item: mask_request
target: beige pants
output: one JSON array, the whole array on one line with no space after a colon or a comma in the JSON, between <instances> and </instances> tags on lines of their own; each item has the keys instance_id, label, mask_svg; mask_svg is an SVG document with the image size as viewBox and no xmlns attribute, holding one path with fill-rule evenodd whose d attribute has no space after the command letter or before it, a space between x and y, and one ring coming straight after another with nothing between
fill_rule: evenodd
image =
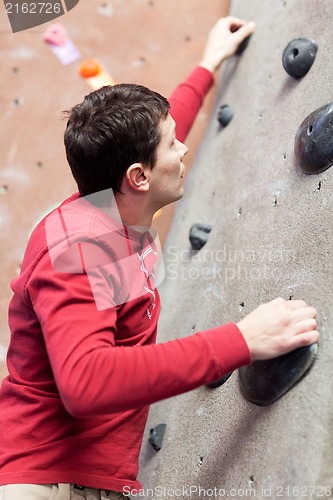
<instances>
[{"instance_id":1,"label":"beige pants","mask_svg":"<svg viewBox=\"0 0 333 500\"><path fill-rule=\"evenodd\" d=\"M58 483L60 484L35 485L33 484L13 484L0 486L0 500L83 500L121 500L127 498L123 494L111 491L87 488L80 490L69 484Z\"/></svg>"}]
</instances>

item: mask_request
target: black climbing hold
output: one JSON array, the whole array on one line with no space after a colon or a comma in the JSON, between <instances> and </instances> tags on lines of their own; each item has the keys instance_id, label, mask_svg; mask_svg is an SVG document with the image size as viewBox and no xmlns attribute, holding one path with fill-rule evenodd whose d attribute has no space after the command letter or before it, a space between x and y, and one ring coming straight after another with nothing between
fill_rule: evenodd
<instances>
[{"instance_id":1,"label":"black climbing hold","mask_svg":"<svg viewBox=\"0 0 333 500\"><path fill-rule=\"evenodd\" d=\"M310 69L315 59L318 48L317 42L313 40L305 38L297 38L289 42L283 53L282 60L284 68L289 75L296 79L303 77Z\"/></svg>"},{"instance_id":2,"label":"black climbing hold","mask_svg":"<svg viewBox=\"0 0 333 500\"><path fill-rule=\"evenodd\" d=\"M148 440L149 442L156 451L158 451L161 449L164 435L165 433L166 428L166 424L162 423L163 424L159 424L150 430L150 435Z\"/></svg>"},{"instance_id":3,"label":"black climbing hold","mask_svg":"<svg viewBox=\"0 0 333 500\"><path fill-rule=\"evenodd\" d=\"M252 34L251 34L242 41L239 45L235 53L237 55L241 55L247 47L249 43L252 36Z\"/></svg>"},{"instance_id":4,"label":"black climbing hold","mask_svg":"<svg viewBox=\"0 0 333 500\"><path fill-rule=\"evenodd\" d=\"M317 174L322 172L329 168L333 163L333 143L332 139L333 125L333 101L322 106L308 115L302 123L296 132L294 149L298 162L305 173L310 174Z\"/></svg>"},{"instance_id":5,"label":"black climbing hold","mask_svg":"<svg viewBox=\"0 0 333 500\"><path fill-rule=\"evenodd\" d=\"M289 353L274 359L261 361L255 361L250 365L240 368L239 373L240 387L244 397L253 403L259 406L269 405L277 400L293 387L306 373L314 362L318 348L318 344L311 345L299 348Z\"/></svg>"},{"instance_id":6,"label":"black climbing hold","mask_svg":"<svg viewBox=\"0 0 333 500\"><path fill-rule=\"evenodd\" d=\"M234 111L233 110L229 105L225 104L221 106L218 113L218 120L220 124L224 127L225 127L229 124L232 119L234 115Z\"/></svg>"},{"instance_id":7,"label":"black climbing hold","mask_svg":"<svg viewBox=\"0 0 333 500\"><path fill-rule=\"evenodd\" d=\"M221 386L222 385L229 379L233 372L229 372L220 378L208 384L207 385L208 388L216 388Z\"/></svg>"},{"instance_id":8,"label":"black climbing hold","mask_svg":"<svg viewBox=\"0 0 333 500\"><path fill-rule=\"evenodd\" d=\"M189 235L189 239L194 250L199 250L207 243L208 239L208 235L210 232L212 228L212 226L208 224L203 224L197 223L193 225L192 224Z\"/></svg>"}]
</instances>

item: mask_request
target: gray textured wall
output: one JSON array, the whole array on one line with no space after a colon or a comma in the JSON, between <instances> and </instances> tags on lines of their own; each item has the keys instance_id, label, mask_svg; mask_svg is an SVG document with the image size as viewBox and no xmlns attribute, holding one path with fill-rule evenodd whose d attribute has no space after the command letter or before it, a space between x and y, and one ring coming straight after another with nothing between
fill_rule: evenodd
<instances>
[{"instance_id":1,"label":"gray textured wall","mask_svg":"<svg viewBox=\"0 0 333 500\"><path fill-rule=\"evenodd\" d=\"M167 278L161 287L162 307L158 341L173 339L231 320L237 321L259 304L279 296L304 299L319 309L320 347L317 359L309 374L280 400L268 407L258 407L245 400L240 393L237 371L221 388L213 390L203 387L185 395L158 403L152 407L141 454L141 478L146 488L163 487L172 489L190 485L205 488L224 488L227 494L238 498L249 496L260 498L327 498L328 492L319 486L333 486L332 425L333 397L332 393L333 323L332 264L333 168L313 177L303 174L295 159L293 150L295 133L302 120L313 110L332 99L333 56L332 33L333 12L331 0L269 0L239 0L233 4L233 14L257 22L257 30L244 54L227 62L222 69L215 106L207 132L187 181L185 197L179 204L165 251ZM295 81L285 73L281 61L283 50L290 40L300 36L314 38L319 44L317 57L309 73L301 80ZM208 243L196 256L191 253L187 233L194 222L213 223ZM148 444L149 428L161 422L168 423L163 446L158 453ZM216 118L217 108L225 102L235 109L235 117L226 129L220 131Z\"/></svg>"}]
</instances>

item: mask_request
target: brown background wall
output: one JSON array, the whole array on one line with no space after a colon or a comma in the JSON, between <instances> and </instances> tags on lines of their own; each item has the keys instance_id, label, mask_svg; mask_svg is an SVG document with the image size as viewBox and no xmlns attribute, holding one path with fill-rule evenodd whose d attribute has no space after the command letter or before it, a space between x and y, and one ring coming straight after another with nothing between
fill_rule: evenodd
<instances>
[{"instance_id":1,"label":"brown background wall","mask_svg":"<svg viewBox=\"0 0 333 500\"><path fill-rule=\"evenodd\" d=\"M81 52L81 60L68 66L62 66L43 39L43 31L52 23L12 34L2 1L0 5L0 49L2 68L0 75L1 100L0 169L0 247L1 261L0 284L0 377L6 373L4 361L9 338L7 322L7 307L11 296L10 281L18 272L29 233L37 221L55 204L60 202L76 189L66 162L63 145L63 134L65 123L62 118L62 111L70 108L81 100L90 90L85 81L78 76L79 64L88 57L97 58L118 82L133 82L146 85L167 96L200 60L208 31L218 17L225 15L229 8L230 0L180 0L99 0L81 0L75 8L64 16L53 21L63 23L69 36ZM213 96L212 92L206 103L187 142L190 149L186 164L190 166L204 127L208 120L208 114ZM169 206L155 223L163 243L166 236L174 208Z\"/></svg>"}]
</instances>

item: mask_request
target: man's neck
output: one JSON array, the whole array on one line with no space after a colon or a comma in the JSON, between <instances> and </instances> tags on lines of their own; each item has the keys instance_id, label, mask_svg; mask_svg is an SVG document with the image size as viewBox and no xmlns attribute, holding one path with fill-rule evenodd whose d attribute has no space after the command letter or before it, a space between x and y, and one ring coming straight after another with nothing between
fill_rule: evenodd
<instances>
[{"instance_id":1,"label":"man's neck","mask_svg":"<svg viewBox=\"0 0 333 500\"><path fill-rule=\"evenodd\" d=\"M121 220L122 220L123 224L136 230L142 232L147 231L151 227L153 218L154 212L147 207L141 204L135 203L135 199L131 201L127 199L126 202L121 194L117 193L115 197Z\"/></svg>"}]
</instances>

